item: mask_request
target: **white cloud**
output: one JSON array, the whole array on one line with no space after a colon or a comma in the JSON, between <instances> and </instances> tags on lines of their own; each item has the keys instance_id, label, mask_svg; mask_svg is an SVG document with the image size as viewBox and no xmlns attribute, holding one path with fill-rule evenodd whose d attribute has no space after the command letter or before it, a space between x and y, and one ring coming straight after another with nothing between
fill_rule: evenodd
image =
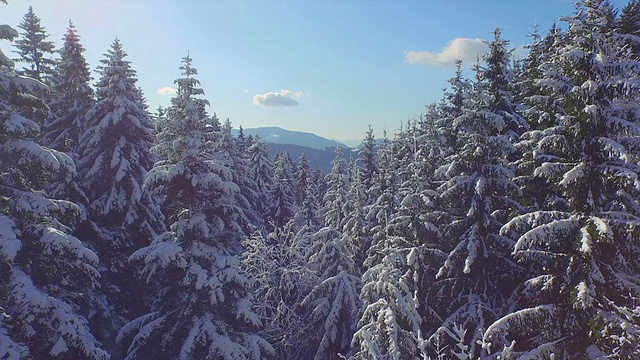
<instances>
[{"instance_id":1,"label":"white cloud","mask_svg":"<svg viewBox=\"0 0 640 360\"><path fill-rule=\"evenodd\" d=\"M468 38L456 38L447 44L440 52L436 53L425 51L409 51L405 52L405 60L411 64L420 64L438 66L448 66L453 65L456 59L460 59L466 64L472 64L485 53L488 53L488 46L483 40L478 38L474 39Z\"/></svg>"},{"instance_id":2,"label":"white cloud","mask_svg":"<svg viewBox=\"0 0 640 360\"><path fill-rule=\"evenodd\" d=\"M165 86L158 89L157 90L157 94L160 95L166 96L167 95L172 95L176 94L176 89L172 88L168 86Z\"/></svg>"},{"instance_id":3,"label":"white cloud","mask_svg":"<svg viewBox=\"0 0 640 360\"><path fill-rule=\"evenodd\" d=\"M253 101L253 105L272 106L298 106L299 104L297 99L304 93L300 92L295 92L288 90L282 90L277 92L268 92L264 94L258 94L254 96Z\"/></svg>"}]
</instances>

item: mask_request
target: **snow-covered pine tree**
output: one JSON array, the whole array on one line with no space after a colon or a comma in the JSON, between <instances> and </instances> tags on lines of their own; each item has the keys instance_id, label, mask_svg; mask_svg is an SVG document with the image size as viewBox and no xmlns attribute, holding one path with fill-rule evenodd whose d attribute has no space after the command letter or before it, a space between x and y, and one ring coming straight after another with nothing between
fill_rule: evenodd
<instances>
[{"instance_id":1,"label":"snow-covered pine tree","mask_svg":"<svg viewBox=\"0 0 640 360\"><path fill-rule=\"evenodd\" d=\"M325 226L329 226L339 231L342 231L347 215L344 207L347 201L347 195L349 187L349 176L346 162L342 155L343 151L339 145L336 149L336 155L332 163L332 171L326 176L327 190L324 196L323 218Z\"/></svg>"},{"instance_id":2,"label":"snow-covered pine tree","mask_svg":"<svg viewBox=\"0 0 640 360\"><path fill-rule=\"evenodd\" d=\"M622 34L626 34L636 36L640 36L640 1L636 0L630 0L622 9L618 20L616 24L616 31ZM629 43L635 56L640 56L640 46L638 46L637 41L632 40L627 43Z\"/></svg>"},{"instance_id":3,"label":"snow-covered pine tree","mask_svg":"<svg viewBox=\"0 0 640 360\"><path fill-rule=\"evenodd\" d=\"M351 239L342 232L346 216L344 210L348 188L348 175L341 147L336 147L336 154L331 173L326 176L328 188L324 197L323 215L325 227L313 233L311 228L303 228L298 233L298 243L305 248L309 265L317 274L317 281L302 302L304 319L310 324L309 335L305 346L310 352L306 356L317 360L324 359L337 359L341 356L346 356L350 350L350 341L356 326L360 304L358 296L360 285L360 277L355 266Z\"/></svg>"},{"instance_id":4,"label":"snow-covered pine tree","mask_svg":"<svg viewBox=\"0 0 640 360\"><path fill-rule=\"evenodd\" d=\"M375 137L373 133L373 129L370 124L365 137L365 138L359 146L358 149L359 161L359 165L362 169L360 172L362 177L361 181L368 194L378 176L378 166L376 154L377 146ZM377 199L372 196L368 196L367 205L371 204Z\"/></svg>"},{"instance_id":5,"label":"snow-covered pine tree","mask_svg":"<svg viewBox=\"0 0 640 360\"><path fill-rule=\"evenodd\" d=\"M310 181L311 171L309 162L306 150L303 150L299 158L298 170L295 175L296 183L296 187L295 191L297 196L296 199L296 203L299 208L305 202L306 192Z\"/></svg>"},{"instance_id":6,"label":"snow-covered pine tree","mask_svg":"<svg viewBox=\"0 0 640 360\"><path fill-rule=\"evenodd\" d=\"M238 185L240 191L234 194L237 205L241 207L244 214L247 219L245 223L245 233L249 234L256 229L261 228L264 224L262 213L257 210L262 201L259 187L251 175L251 170L247 153L243 153L232 133L231 121L227 119L220 129L215 135L217 144L215 148L219 158L223 160L226 166L230 169L232 176L232 181Z\"/></svg>"},{"instance_id":7,"label":"snow-covered pine tree","mask_svg":"<svg viewBox=\"0 0 640 360\"><path fill-rule=\"evenodd\" d=\"M367 207L366 221L369 225L368 231L371 238L371 246L367 251L364 267L368 268L380 262L384 256L386 236L386 227L389 220L397 210L397 204L396 193L399 181L394 164L393 142L388 139L385 133L380 147L376 153L378 168L378 177L369 190L370 194L376 194L375 202Z\"/></svg>"},{"instance_id":8,"label":"snow-covered pine tree","mask_svg":"<svg viewBox=\"0 0 640 360\"><path fill-rule=\"evenodd\" d=\"M359 297L361 286L361 279L357 272L351 247L351 239L332 226L326 226L310 236L309 263L316 272L319 280L303 300L302 305L305 310L306 320L310 325L307 347L312 350L313 360L337 360L350 354L352 336L356 329L361 305ZM325 206L331 206L328 202Z\"/></svg>"},{"instance_id":9,"label":"snow-covered pine tree","mask_svg":"<svg viewBox=\"0 0 640 360\"><path fill-rule=\"evenodd\" d=\"M97 91L99 99L86 114L87 129L81 137L79 151L81 158L79 162L83 171L83 187L89 200L88 211L88 220L76 233L88 242L101 258L101 269L105 292L111 309L109 313L98 314L95 321L103 321L107 324L95 325L104 328L105 341L111 341L124 321L144 309L141 297L132 302L128 294L140 287L127 261L130 254L137 249L148 244L152 238L164 230L163 216L153 197L142 189L145 177L156 160L149 150L154 140L149 115L143 108L142 99L136 84L136 78L120 42L116 39L103 60Z\"/></svg>"},{"instance_id":10,"label":"snow-covered pine tree","mask_svg":"<svg viewBox=\"0 0 640 360\"><path fill-rule=\"evenodd\" d=\"M255 182L257 186L256 190L259 197L256 206L256 211L263 215L263 219L267 221L266 213L269 199L268 198L269 189L273 186L273 163L267 144L261 140L257 135L252 141L248 148L250 175Z\"/></svg>"},{"instance_id":11,"label":"snow-covered pine tree","mask_svg":"<svg viewBox=\"0 0 640 360\"><path fill-rule=\"evenodd\" d=\"M429 328L432 332L438 318L427 306L427 291L437 271L437 265L444 261L445 253L437 249L439 238L439 232L433 222L435 192L427 190L428 183L418 171L423 161L417 154L414 147L412 159L403 171L411 173L408 179L398 187L399 209L388 221L384 230L384 238L376 243L377 249L376 253L382 260L371 264L363 276L364 285L360 296L366 306L353 341L359 348L355 358L360 359L417 359L422 355L421 342L424 327Z\"/></svg>"},{"instance_id":12,"label":"snow-covered pine tree","mask_svg":"<svg viewBox=\"0 0 640 360\"><path fill-rule=\"evenodd\" d=\"M359 274L364 273L364 261L366 257L366 252L370 245L371 241L368 230L369 226L366 221L367 191L363 182L366 178L361 175L361 170L356 161L352 161L350 165L349 174L349 188L346 197L346 201L343 207L346 217L343 225L342 230L351 240L352 251L355 257L354 259L356 268Z\"/></svg>"},{"instance_id":13,"label":"snow-covered pine tree","mask_svg":"<svg viewBox=\"0 0 640 360\"><path fill-rule=\"evenodd\" d=\"M323 199L327 189L327 184L325 180L326 174L316 166L312 171L311 181L315 184L316 196L317 199Z\"/></svg>"},{"instance_id":14,"label":"snow-covered pine tree","mask_svg":"<svg viewBox=\"0 0 640 360\"><path fill-rule=\"evenodd\" d=\"M551 60L541 65L542 77L537 83L559 95L563 111L558 125L542 137L535 152L545 161L535 169L534 175L547 179L548 183L558 187L560 195L567 204L565 209L533 211L514 218L502 228L501 233L514 240L513 255L532 271L515 294L513 310L493 323L484 334L484 346L494 358L508 352L514 356L543 357L552 354L560 358L611 358L622 359L639 358L640 328L640 253L638 243L640 207L638 203L638 141L640 133L637 117L639 65L628 44L630 37L612 31L611 8L609 2L586 0L579 3L574 16L564 19L569 25L564 42L553 50Z\"/></svg>"},{"instance_id":15,"label":"snow-covered pine tree","mask_svg":"<svg viewBox=\"0 0 640 360\"><path fill-rule=\"evenodd\" d=\"M541 74L540 65L549 60L554 48L561 45L561 35L555 23L546 35L542 37L535 31L531 36L533 43L527 47L530 51L523 61L523 66L519 81L523 90L521 94L525 107L522 112L531 128L522 134L519 141L515 145L521 155L513 163L516 169L517 176L514 180L523 190L522 203L525 208L533 211L555 209L565 207L567 203L557 196L557 188L546 183L544 179L533 176L535 168L543 163L546 159L535 150L543 137L547 137L553 134L557 127L564 112L557 93L541 87L538 83Z\"/></svg>"},{"instance_id":16,"label":"snow-covered pine tree","mask_svg":"<svg viewBox=\"0 0 640 360\"><path fill-rule=\"evenodd\" d=\"M300 243L301 237L297 236L293 228L293 223L289 222L282 228L276 228L269 234L256 233L242 242L246 250L242 256L242 266L247 272L252 284L251 289L256 299L256 311L265 325L260 334L275 346L275 359L304 359L309 357L310 347L308 338L303 335L315 330L302 314L300 303L318 281L316 272L311 269L305 256L307 249L305 244Z\"/></svg>"},{"instance_id":17,"label":"snow-covered pine tree","mask_svg":"<svg viewBox=\"0 0 640 360\"><path fill-rule=\"evenodd\" d=\"M439 159L435 162L428 165L436 168L443 157L450 155L457 150L457 142L456 130L454 126L454 121L463 114L463 109L468 106L467 102L470 101L470 92L472 88L470 81L463 76L462 60L455 60L456 70L454 76L448 80L449 85L449 89L445 91L440 103L427 105L425 113L420 122L420 127L422 136L429 136L429 142L433 143L427 147L432 154L430 156L431 160Z\"/></svg>"},{"instance_id":18,"label":"snow-covered pine tree","mask_svg":"<svg viewBox=\"0 0 640 360\"><path fill-rule=\"evenodd\" d=\"M316 232L323 224L320 212L320 201L317 197L317 184L313 181L307 181L307 185L305 189L304 188L305 194L302 204L298 207L293 219L294 224L300 236L301 235Z\"/></svg>"},{"instance_id":19,"label":"snow-covered pine tree","mask_svg":"<svg viewBox=\"0 0 640 360\"><path fill-rule=\"evenodd\" d=\"M42 100L32 94L46 90L40 81L16 75L12 62L0 50L0 284L0 358L5 359L108 359L108 355L91 332L86 317L94 299L93 294L99 286L98 257L80 241L71 235L69 226L80 216L80 208L74 203L49 197L43 188L47 182L59 177L72 177L76 174L73 161L63 153L40 146L34 139L40 130L36 122L23 116L34 112L31 107L47 108ZM11 40L19 35L9 25L0 25L0 39Z\"/></svg>"},{"instance_id":20,"label":"snow-covered pine tree","mask_svg":"<svg viewBox=\"0 0 640 360\"><path fill-rule=\"evenodd\" d=\"M266 209L266 219L276 227L281 227L295 217L296 209L295 174L289 154L285 150L280 150L276 155L273 172L273 181L268 190L267 204Z\"/></svg>"},{"instance_id":21,"label":"snow-covered pine tree","mask_svg":"<svg viewBox=\"0 0 640 360\"><path fill-rule=\"evenodd\" d=\"M255 332L261 324L259 318L252 310L250 284L240 267L241 240L246 219L234 196L240 187L232 181L233 174L215 150L215 132L207 129L209 118L206 113L207 100L197 97L205 93L198 87L197 72L191 65L192 59L188 56L182 59L182 77L176 80L177 93L166 113L166 128L159 136L160 142L155 148L166 159L156 163L145 181L145 189L165 196L163 210L170 225L168 231L155 238L151 244L135 252L130 260L143 263L142 276L154 285L156 297L149 312L132 321L122 329L120 337L132 337L127 359L263 359L274 349Z\"/></svg>"},{"instance_id":22,"label":"snow-covered pine tree","mask_svg":"<svg viewBox=\"0 0 640 360\"><path fill-rule=\"evenodd\" d=\"M462 325L467 337L469 352L472 356L481 356L481 349L476 342L481 336L480 332L501 314L522 270L510 257L513 242L499 233L501 226L521 209L517 201L521 189L512 181L514 174L509 165L509 159L514 157L516 150L512 143L527 126L515 110L516 106L511 102L509 58L506 41L501 38L500 30L496 28L494 40L488 42L490 52L483 57L487 65L477 67L477 80L472 100L453 124L457 130L459 149L447 158L438 172L446 180L438 189L451 217L449 223L442 228L448 256L437 275L436 289L432 290L432 306L443 319L440 329L431 336L433 340L451 331L455 325Z\"/></svg>"},{"instance_id":23,"label":"snow-covered pine tree","mask_svg":"<svg viewBox=\"0 0 640 360\"><path fill-rule=\"evenodd\" d=\"M69 25L63 39L65 45L58 51L60 56L56 71L52 81L54 92L54 97L50 105L52 116L45 125L45 132L43 140L49 147L69 154L74 160L78 160L77 152L81 135L87 130L87 124L85 118L86 113L95 103L92 88L88 85L91 78L90 70L83 54L85 49L79 42L80 38L77 34L73 23L69 20Z\"/></svg>"},{"instance_id":24,"label":"snow-covered pine tree","mask_svg":"<svg viewBox=\"0 0 640 360\"><path fill-rule=\"evenodd\" d=\"M43 82L48 85L53 74L56 62L52 57L55 47L53 42L46 40L49 35L40 23L41 19L34 13L32 5L27 11L18 27L24 31L20 33L21 37L13 43L17 50L13 51L20 56L15 61L20 62L24 64L21 74Z\"/></svg>"}]
</instances>

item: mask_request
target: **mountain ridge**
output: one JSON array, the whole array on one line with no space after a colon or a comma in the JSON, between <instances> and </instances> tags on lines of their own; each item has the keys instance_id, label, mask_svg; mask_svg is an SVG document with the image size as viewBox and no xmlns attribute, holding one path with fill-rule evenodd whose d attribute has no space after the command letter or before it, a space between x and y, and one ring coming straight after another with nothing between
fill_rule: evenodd
<instances>
[{"instance_id":1,"label":"mountain ridge","mask_svg":"<svg viewBox=\"0 0 640 360\"><path fill-rule=\"evenodd\" d=\"M259 136L264 142L283 145L288 144L311 148L321 150L328 148L334 148L338 146L345 148L352 148L336 140L333 140L322 137L313 133L289 130L278 127L258 127L256 128L243 128L243 132L244 136ZM238 135L239 131L238 129L233 129L234 136Z\"/></svg>"}]
</instances>

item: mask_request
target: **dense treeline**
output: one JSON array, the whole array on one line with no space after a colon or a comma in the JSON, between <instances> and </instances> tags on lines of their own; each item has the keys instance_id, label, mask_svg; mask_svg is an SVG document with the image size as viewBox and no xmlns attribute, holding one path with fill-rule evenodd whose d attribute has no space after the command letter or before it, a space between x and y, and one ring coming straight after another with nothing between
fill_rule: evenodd
<instances>
[{"instance_id":1,"label":"dense treeline","mask_svg":"<svg viewBox=\"0 0 640 360\"><path fill-rule=\"evenodd\" d=\"M183 58L170 107L150 113L122 43L116 38L97 69L99 79L93 84L76 29L71 22L57 51L31 7L16 30L0 24L0 39L13 40L18 58L12 61L0 51L0 359L475 359L640 359L640 1L633 0L619 12L605 0L583 0L573 14L542 35L535 28L526 58L515 62L508 43L496 28L487 53L473 68L473 79L466 78L460 61L440 103L428 105L422 117L408 123L392 138L375 139L371 127L359 148L359 160L346 162L338 146L330 174L311 169L304 153L296 163L285 151L273 157L259 138L231 135L231 123L210 114L190 56Z\"/></svg>"}]
</instances>

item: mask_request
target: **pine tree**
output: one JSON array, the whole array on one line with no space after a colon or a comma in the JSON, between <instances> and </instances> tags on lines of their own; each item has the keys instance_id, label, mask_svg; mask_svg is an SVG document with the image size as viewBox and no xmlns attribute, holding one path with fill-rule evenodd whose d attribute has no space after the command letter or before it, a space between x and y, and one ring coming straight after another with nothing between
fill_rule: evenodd
<instances>
[{"instance_id":1,"label":"pine tree","mask_svg":"<svg viewBox=\"0 0 640 360\"><path fill-rule=\"evenodd\" d=\"M619 18L616 25L618 33L627 34L636 36L640 36L640 1L636 0L631 0L623 7ZM636 57L640 56L640 47L633 40L628 42L631 46L633 53Z\"/></svg>"},{"instance_id":2,"label":"pine tree","mask_svg":"<svg viewBox=\"0 0 640 360\"><path fill-rule=\"evenodd\" d=\"M340 231L331 226L327 226L310 236L309 263L318 274L319 281L311 290L302 302L302 306L306 309L307 319L311 327L308 347L313 351L313 360L336 359L349 355L351 338L356 329L356 325L361 305L358 295L361 287L361 281L354 263L354 255L351 251L350 239Z\"/></svg>"},{"instance_id":3,"label":"pine tree","mask_svg":"<svg viewBox=\"0 0 640 360\"><path fill-rule=\"evenodd\" d=\"M292 227L293 223L289 222L282 228L275 228L273 232L265 235L257 233L242 242L246 250L242 257L243 266L250 278L252 285L251 290L255 297L260 300L256 305L256 312L266 326L260 333L276 348L275 359L304 359L310 349L306 348L308 339L300 334L306 334L313 330L310 323L302 315L300 305L303 299L317 282L317 275L310 267L305 256L307 249L306 244L299 242L302 238L297 236Z\"/></svg>"},{"instance_id":4,"label":"pine tree","mask_svg":"<svg viewBox=\"0 0 640 360\"><path fill-rule=\"evenodd\" d=\"M70 153L75 160L78 156L77 152L81 135L87 130L86 113L95 103L92 89L89 85L91 74L83 54L85 49L80 43L73 24L70 20L64 39L64 45L59 51L60 59L52 82L55 96L50 105L52 117L45 126L46 133L43 140L49 146L59 151Z\"/></svg>"},{"instance_id":5,"label":"pine tree","mask_svg":"<svg viewBox=\"0 0 640 360\"><path fill-rule=\"evenodd\" d=\"M324 199L325 194L327 190L327 184L325 180L325 173L317 167L312 170L311 175L312 173L311 180L314 185L316 193L315 194L317 199Z\"/></svg>"},{"instance_id":6,"label":"pine tree","mask_svg":"<svg viewBox=\"0 0 640 360\"><path fill-rule=\"evenodd\" d=\"M39 17L34 12L31 5L18 27L24 31L20 34L22 38L17 40L14 45L17 49L16 53L20 56L15 61L25 63L23 70L24 75L49 84L56 63L50 56L54 54L54 43L46 40L48 35L44 27L41 26Z\"/></svg>"},{"instance_id":7,"label":"pine tree","mask_svg":"<svg viewBox=\"0 0 640 360\"><path fill-rule=\"evenodd\" d=\"M143 108L141 95L136 85L136 75L126 58L120 42L116 39L103 60L97 90L100 100L86 113L87 131L82 135L79 150L82 157L79 162L83 171L83 186L88 197L88 220L77 233L89 242L101 257L101 270L107 298L111 308L110 313L98 315L112 325L100 325L105 328L105 337L115 336L124 319L141 310L142 303L129 301L128 293L139 287L127 262L127 258L134 250L146 245L155 236L164 229L163 218L156 203L149 193L143 191L143 182L155 159L149 150L154 140L149 115Z\"/></svg>"},{"instance_id":8,"label":"pine tree","mask_svg":"<svg viewBox=\"0 0 640 360\"><path fill-rule=\"evenodd\" d=\"M379 167L378 177L371 188L369 189L370 195L374 193L377 197L372 205L366 207L367 213L365 218L370 227L366 230L371 237L371 245L367 252L366 258L364 264L365 268L370 268L375 264L380 262L384 256L386 236L386 227L389 220L397 210L396 193L398 185L398 179L393 159L393 143L385 135L380 148L376 154Z\"/></svg>"},{"instance_id":9,"label":"pine tree","mask_svg":"<svg viewBox=\"0 0 640 360\"><path fill-rule=\"evenodd\" d=\"M286 151L282 150L276 154L273 173L273 182L268 190L267 204L266 209L266 218L276 227L281 227L293 218L296 212L295 195L295 177L291 159Z\"/></svg>"},{"instance_id":10,"label":"pine tree","mask_svg":"<svg viewBox=\"0 0 640 360\"><path fill-rule=\"evenodd\" d=\"M509 165L509 160L516 155L511 140L517 140L519 133L527 127L522 118L515 112L516 106L511 102L509 59L506 41L501 38L500 31L496 28L494 40L488 43L490 51L484 58L487 66L477 66L477 81L473 100L453 124L457 128L459 149L447 158L438 173L444 176L445 181L438 189L451 217L449 223L442 228L449 253L437 276L438 281L434 286L440 288L435 292L441 294L432 305L443 319L440 329L435 333L435 337L448 334L455 325L461 325L468 335L469 354L481 356L481 349L476 342L481 335L479 331L491 323L506 305L505 300L511 293L522 270L509 256L513 242L499 233L501 226L514 214L521 210L517 200L521 189L511 180L515 175Z\"/></svg>"},{"instance_id":11,"label":"pine tree","mask_svg":"<svg viewBox=\"0 0 640 360\"><path fill-rule=\"evenodd\" d=\"M382 224L377 225L380 229L368 260L369 268L365 270L363 277L364 285L360 296L365 305L364 311L359 324L359 328L354 337L354 344L359 347L356 358L402 359L416 359L424 353L422 336L426 327L432 331L438 318L428 306L430 298L427 294L430 285L437 271L437 264L444 262L445 254L437 248L440 237L439 232L434 223L436 193L428 188L429 183L419 171L424 161L418 154L418 140L422 136L414 129L401 133L394 141L399 141L401 146L413 142L406 137L414 138L413 147L399 163L404 164L397 171L400 178L407 177L398 187L394 201L399 204L397 211Z\"/></svg>"},{"instance_id":12,"label":"pine tree","mask_svg":"<svg viewBox=\"0 0 640 360\"><path fill-rule=\"evenodd\" d=\"M234 195L237 204L241 207L243 212L247 219L246 228L245 232L249 233L258 228L263 227L263 222L262 213L257 210L262 201L260 190L256 182L251 175L251 170L247 153L243 153L236 140L233 138L231 122L227 119L220 130L215 134L216 138L215 143L217 143L216 148L220 154L226 165L231 171L232 177L232 181L239 186L240 191Z\"/></svg>"},{"instance_id":13,"label":"pine tree","mask_svg":"<svg viewBox=\"0 0 640 360\"><path fill-rule=\"evenodd\" d=\"M241 153L246 153L247 149L250 144L244 134L244 130L242 126L239 126L238 133L238 135L236 139L236 143Z\"/></svg>"},{"instance_id":14,"label":"pine tree","mask_svg":"<svg viewBox=\"0 0 640 360\"><path fill-rule=\"evenodd\" d=\"M361 180L364 187L367 191L372 187L378 175L378 166L376 156L376 141L373 133L373 129L369 124L369 127L365 137L358 149L359 158L362 169L361 174L362 180ZM370 204L376 199L371 197L370 196L366 203Z\"/></svg>"},{"instance_id":15,"label":"pine tree","mask_svg":"<svg viewBox=\"0 0 640 360\"><path fill-rule=\"evenodd\" d=\"M534 211L514 218L502 228L501 232L515 241L513 255L531 270L513 298L514 308L512 312L494 322L484 334L485 347L495 356L508 352L514 356L547 356L551 353L564 358L637 358L640 329L639 285L638 240L638 191L637 140L640 133L636 111L638 92L634 85L639 75L637 61L626 45L630 38L612 31L611 8L608 2L587 0L577 5L576 13L566 20L570 24L563 43L555 48L549 61L541 65L542 76L538 83L558 95L563 112L558 125L546 130L535 151L544 160L533 173L558 189L558 194L567 204L566 208Z\"/></svg>"},{"instance_id":16,"label":"pine tree","mask_svg":"<svg viewBox=\"0 0 640 360\"><path fill-rule=\"evenodd\" d=\"M325 226L329 226L340 231L342 231L347 215L344 207L347 201L347 194L349 187L348 172L345 161L342 155L342 147L336 147L336 155L333 161L331 172L326 176L327 190L324 196L324 211L323 216Z\"/></svg>"},{"instance_id":17,"label":"pine tree","mask_svg":"<svg viewBox=\"0 0 640 360\"><path fill-rule=\"evenodd\" d=\"M370 227L366 220L367 192L360 169L355 160L351 162L349 173L350 177L348 192L346 196L346 201L343 207L346 217L342 229L345 234L351 238L352 251L355 257L355 263L358 273L364 273L364 261L366 256L366 252L370 245L371 241L369 234L367 230Z\"/></svg>"},{"instance_id":18,"label":"pine tree","mask_svg":"<svg viewBox=\"0 0 640 360\"><path fill-rule=\"evenodd\" d=\"M533 176L535 168L541 165L545 160L536 149L542 138L549 135L560 122L560 117L564 115L558 94L538 85L538 81L542 74L540 69L542 64L549 61L555 47L559 46L562 40L560 32L555 23L546 36L541 37L535 32L531 35L533 43L528 46L530 52L524 60L520 82L524 90L521 95L525 106L522 112L531 128L522 134L519 141L515 145L521 155L512 164L516 169L517 176L514 180L523 191L522 202L527 209L535 210L542 209L547 210L565 207L566 203L557 195L557 190L552 186L548 186L542 178Z\"/></svg>"},{"instance_id":19,"label":"pine tree","mask_svg":"<svg viewBox=\"0 0 640 360\"><path fill-rule=\"evenodd\" d=\"M255 182L257 187L258 200L256 204L256 211L262 215L264 220L268 220L266 215L269 202L269 189L271 189L273 185L273 162L266 143L262 141L259 137L253 138L253 143L249 146L248 151L250 174L252 178Z\"/></svg>"},{"instance_id":20,"label":"pine tree","mask_svg":"<svg viewBox=\"0 0 640 360\"><path fill-rule=\"evenodd\" d=\"M143 263L142 274L155 288L156 297L149 312L132 321L122 329L120 337L133 336L126 359L202 359L206 358L241 359L261 359L274 349L255 332L261 325L259 317L253 312L249 290L250 283L240 268L239 254L246 220L233 195L239 191L239 186L233 182L232 172L224 162L224 155L215 149L215 132L207 127L208 118L206 111L207 101L196 96L205 94L198 86L197 71L191 66L192 58L183 57L182 77L176 80L177 92L167 113L167 128L159 135L160 143L154 149L162 154L165 159L156 163L145 181L145 188L164 197L163 210L170 224L168 231L155 238L151 244L135 252L130 259Z\"/></svg>"},{"instance_id":21,"label":"pine tree","mask_svg":"<svg viewBox=\"0 0 640 360\"><path fill-rule=\"evenodd\" d=\"M296 205L301 206L304 202L307 188L310 181L310 167L308 157L304 149L299 158L298 170L295 175L296 181L296 192L297 196L296 201Z\"/></svg>"},{"instance_id":22,"label":"pine tree","mask_svg":"<svg viewBox=\"0 0 640 360\"><path fill-rule=\"evenodd\" d=\"M108 355L92 334L86 318L96 290L99 286L98 257L80 241L71 235L69 226L79 218L80 208L74 203L49 197L43 189L46 183L60 177L72 177L76 174L73 161L63 153L40 146L34 139L39 131L38 123L24 116L33 112L33 107L45 108L44 102L33 94L44 90L42 84L34 79L18 76L13 69L13 63L0 50L0 284L0 357L4 359L52 358L65 359L107 359ZM7 25L0 25L0 39L12 40L19 34Z\"/></svg>"},{"instance_id":23,"label":"pine tree","mask_svg":"<svg viewBox=\"0 0 640 360\"><path fill-rule=\"evenodd\" d=\"M317 186L315 182L311 181L307 181L307 185L304 190L305 194L304 199L294 216L293 222L300 235L307 233L315 233L323 224L320 214L320 199L317 198Z\"/></svg>"}]
</instances>

